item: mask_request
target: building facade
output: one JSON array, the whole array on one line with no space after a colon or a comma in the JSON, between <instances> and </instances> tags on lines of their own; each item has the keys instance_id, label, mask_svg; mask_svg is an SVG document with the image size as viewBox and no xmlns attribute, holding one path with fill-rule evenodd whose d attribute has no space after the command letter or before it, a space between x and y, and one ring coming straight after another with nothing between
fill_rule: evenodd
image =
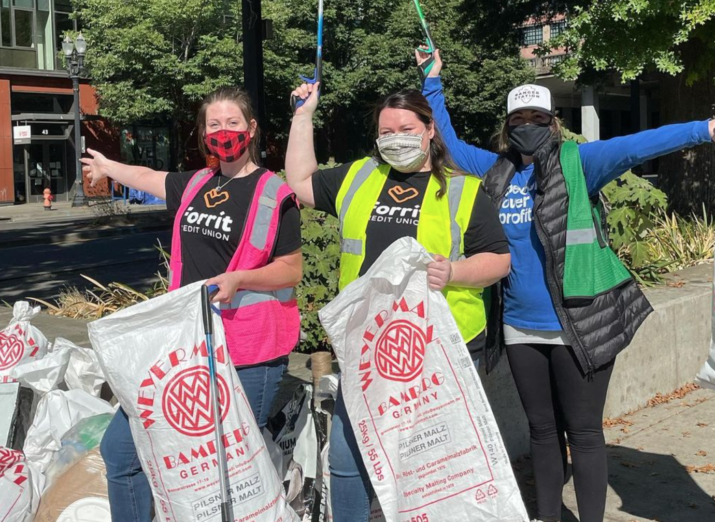
<instances>
[{"instance_id":1,"label":"building facade","mask_svg":"<svg viewBox=\"0 0 715 522\"><path fill-rule=\"evenodd\" d=\"M61 44L65 31L78 31L77 21L72 19L71 0L0 0L0 205L42 201L43 190L48 187L58 201L71 200L76 186L75 152L78 146L95 147L99 142L110 155L118 156L119 142L115 134L97 116L97 104L94 90L84 79L80 83L79 107L75 107L71 80L61 58ZM74 114L78 109L81 115L83 144L74 143ZM89 196L107 192L103 191L88 189Z\"/></svg>"},{"instance_id":2,"label":"building facade","mask_svg":"<svg viewBox=\"0 0 715 522\"><path fill-rule=\"evenodd\" d=\"M548 87L552 93L558 114L570 130L582 135L591 141L625 135L659 126L659 104L660 96L659 81L647 76L626 84L621 83L617 74L611 74L601 78L598 85L585 85L560 79L552 73L552 67L566 56L566 49L555 49L547 57L537 57L534 52L539 45L550 40L566 28L567 21L563 15L547 19L529 19L522 27L522 42L521 55L535 69L538 84ZM655 162L649 162L639 169L644 174L653 172L656 167Z\"/></svg>"}]
</instances>

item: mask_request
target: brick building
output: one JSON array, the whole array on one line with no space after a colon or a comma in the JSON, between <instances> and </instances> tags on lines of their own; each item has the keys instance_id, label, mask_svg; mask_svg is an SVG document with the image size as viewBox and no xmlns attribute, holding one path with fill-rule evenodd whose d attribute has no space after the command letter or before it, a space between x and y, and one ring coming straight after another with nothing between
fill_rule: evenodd
<instances>
[{"instance_id":1,"label":"brick building","mask_svg":"<svg viewBox=\"0 0 715 522\"><path fill-rule=\"evenodd\" d=\"M60 57L63 32L77 30L77 22L71 19L71 0L0 0L0 205L41 201L44 188L49 187L59 201L70 200L75 189L76 171L75 165L74 114L77 109L74 105L72 83ZM103 151L118 157L119 143L117 136L97 116L97 104L94 89L83 79L80 86L80 109L84 142L87 147L93 147L101 142ZM97 194L96 190L88 190L90 196Z\"/></svg>"}]
</instances>

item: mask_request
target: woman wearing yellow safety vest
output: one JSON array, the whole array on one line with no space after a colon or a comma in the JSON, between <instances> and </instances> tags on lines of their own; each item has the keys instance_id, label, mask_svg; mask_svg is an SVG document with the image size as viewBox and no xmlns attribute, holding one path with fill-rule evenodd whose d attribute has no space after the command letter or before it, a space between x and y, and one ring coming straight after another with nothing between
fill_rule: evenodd
<instances>
[{"instance_id":1,"label":"woman wearing yellow safety vest","mask_svg":"<svg viewBox=\"0 0 715 522\"><path fill-rule=\"evenodd\" d=\"M375 110L375 122L378 132L375 155L331 169L319 170L314 151L312 118L318 104L317 85L303 84L291 94L306 101L293 117L286 159L287 180L300 202L338 217L341 231L340 290L366 272L383 251L396 240L406 236L416 238L435 258L427 268L430 288L444 292L458 326L476 364L484 344L485 313L481 290L508 274L510 263L509 251L495 208L476 177L465 176L454 168L433 119L427 100L417 91L402 91L386 98ZM329 455L334 522L367 522L369 518L371 487L346 411L342 395L339 391L334 413ZM457 252L453 251L452 244L460 244Z\"/></svg>"}]
</instances>

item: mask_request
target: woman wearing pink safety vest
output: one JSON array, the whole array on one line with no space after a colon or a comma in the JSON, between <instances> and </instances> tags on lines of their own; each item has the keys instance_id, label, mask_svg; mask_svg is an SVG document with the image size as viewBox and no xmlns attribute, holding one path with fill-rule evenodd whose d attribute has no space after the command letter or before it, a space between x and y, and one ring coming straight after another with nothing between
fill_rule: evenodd
<instances>
[{"instance_id":1,"label":"woman wearing pink safety vest","mask_svg":"<svg viewBox=\"0 0 715 522\"><path fill-rule=\"evenodd\" d=\"M178 173L158 172L144 167L128 166L108 159L96 151L88 150L91 158L83 158L84 170L92 184L106 177L166 200L169 211L176 213L173 227L169 291L203 279L220 288L213 301L220 303L229 352L259 427L264 427L288 361L288 355L298 341L300 320L293 289L302 277L300 216L293 192L277 175L258 166L258 129L247 94L238 88L221 88L207 97L199 110L197 124L201 150L220 158L220 168ZM149 484L140 466L126 416L121 408L108 428L100 447L106 465L112 519L124 522L150 522L152 497Z\"/></svg>"}]
</instances>

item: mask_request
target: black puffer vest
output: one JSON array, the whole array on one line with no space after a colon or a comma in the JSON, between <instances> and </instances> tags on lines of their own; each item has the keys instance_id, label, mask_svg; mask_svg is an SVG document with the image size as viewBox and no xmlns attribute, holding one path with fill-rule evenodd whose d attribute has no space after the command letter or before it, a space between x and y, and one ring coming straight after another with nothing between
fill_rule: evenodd
<instances>
[{"instance_id":1,"label":"black puffer vest","mask_svg":"<svg viewBox=\"0 0 715 522\"><path fill-rule=\"evenodd\" d=\"M547 283L559 320L584 374L590 375L597 369L613 360L617 354L628 346L640 326L653 310L646 298L632 279L606 293L584 302L564 304L562 287L565 259L568 204L568 194L560 162L560 140L553 139L545 143L534 155L534 165L537 187L533 209L537 234L545 251ZM502 290L499 284L493 286L489 291L487 336L486 357L486 368L489 372L496 364L503 350L502 318L503 314ZM485 188L499 209L520 161L519 154L509 153L501 156L484 177Z\"/></svg>"}]
</instances>

